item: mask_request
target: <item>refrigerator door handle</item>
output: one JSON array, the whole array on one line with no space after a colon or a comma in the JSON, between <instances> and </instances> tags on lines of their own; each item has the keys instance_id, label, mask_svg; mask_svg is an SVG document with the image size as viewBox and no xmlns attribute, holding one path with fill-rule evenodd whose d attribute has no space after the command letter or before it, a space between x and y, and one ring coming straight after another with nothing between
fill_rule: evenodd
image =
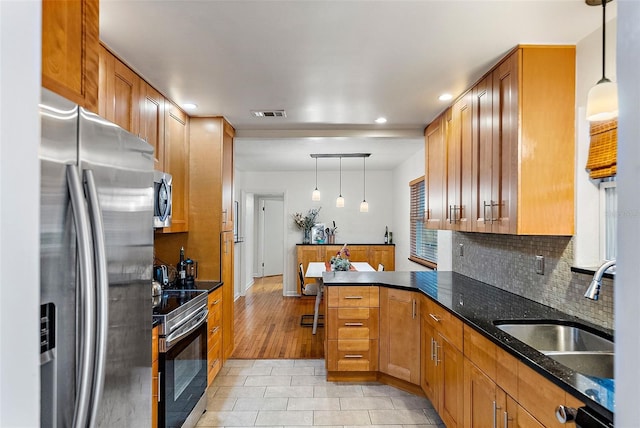
<instances>
[{"instance_id":1,"label":"refrigerator door handle","mask_svg":"<svg viewBox=\"0 0 640 428\"><path fill-rule=\"evenodd\" d=\"M67 165L66 172L68 186L76 230L79 273L79 297L78 301L79 311L79 328L81 332L79 359L78 364L76 398L74 406L74 415L73 428L84 428L88 426L89 408L91 401L91 386L93 382L93 364L95 348L95 332L96 316L94 308L95 296L93 256L91 242L90 224L78 170L76 165Z\"/></svg>"},{"instance_id":2,"label":"refrigerator door handle","mask_svg":"<svg viewBox=\"0 0 640 428\"><path fill-rule=\"evenodd\" d=\"M95 426L95 419L103 391L105 375L108 328L108 279L106 249L104 227L93 171L87 169L83 171L90 219L92 227L96 281L96 307L97 311L96 318L96 347L94 373L94 379L91 397L91 406L89 418L89 426Z\"/></svg>"}]
</instances>

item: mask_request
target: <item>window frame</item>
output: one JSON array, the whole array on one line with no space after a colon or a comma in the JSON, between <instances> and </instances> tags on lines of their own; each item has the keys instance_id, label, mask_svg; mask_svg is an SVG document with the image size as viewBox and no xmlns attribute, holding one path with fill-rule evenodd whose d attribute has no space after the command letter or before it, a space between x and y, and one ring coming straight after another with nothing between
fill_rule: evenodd
<instances>
[{"instance_id":1,"label":"window frame","mask_svg":"<svg viewBox=\"0 0 640 428\"><path fill-rule=\"evenodd\" d=\"M426 193L426 184L425 175L409 182L410 191L409 200L410 241L409 256L409 260L413 262L432 269L437 269L437 230L426 229L425 213ZM422 248L422 255L417 243L418 239L418 229L422 232L422 247L429 242L435 245L434 256L435 260L431 260L426 253L426 249ZM414 192L419 190L420 184L422 188L422 195L414 196ZM421 228L417 227L417 222L422 224ZM432 236L428 237L425 232ZM422 206L417 205L422 202ZM416 223L416 228L413 224Z\"/></svg>"},{"instance_id":2,"label":"window frame","mask_svg":"<svg viewBox=\"0 0 640 428\"><path fill-rule=\"evenodd\" d=\"M606 189L616 188L616 192L615 197L617 202L617 184L614 177L607 180L604 180L599 183L599 211L600 215L599 224L599 233L600 243L599 256L602 262L616 258L617 235L617 205L613 213L607 211L607 202ZM607 221L609 218L614 220L614 228L612 236L608 237L607 229ZM612 249L613 253L609 251L608 245L612 245L614 248Z\"/></svg>"}]
</instances>

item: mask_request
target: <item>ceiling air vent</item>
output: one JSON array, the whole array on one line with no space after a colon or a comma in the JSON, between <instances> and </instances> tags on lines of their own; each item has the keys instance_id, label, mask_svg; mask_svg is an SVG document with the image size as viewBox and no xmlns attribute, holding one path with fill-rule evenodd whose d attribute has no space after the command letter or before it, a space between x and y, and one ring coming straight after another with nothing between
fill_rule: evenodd
<instances>
[{"instance_id":1,"label":"ceiling air vent","mask_svg":"<svg viewBox=\"0 0 640 428\"><path fill-rule=\"evenodd\" d=\"M285 110L251 110L251 112L254 117L263 118L273 118L286 117L286 113Z\"/></svg>"}]
</instances>

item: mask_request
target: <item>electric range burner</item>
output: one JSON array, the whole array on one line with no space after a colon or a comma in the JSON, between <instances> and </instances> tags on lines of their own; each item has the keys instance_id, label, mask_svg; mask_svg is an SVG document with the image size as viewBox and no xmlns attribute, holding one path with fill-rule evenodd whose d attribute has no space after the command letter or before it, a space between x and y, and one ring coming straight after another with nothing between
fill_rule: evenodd
<instances>
[{"instance_id":1,"label":"electric range burner","mask_svg":"<svg viewBox=\"0 0 640 428\"><path fill-rule=\"evenodd\" d=\"M160 322L160 336L168 335L183 324L192 317L207 307L207 290L163 290L160 302L157 306L153 308L153 318Z\"/></svg>"}]
</instances>

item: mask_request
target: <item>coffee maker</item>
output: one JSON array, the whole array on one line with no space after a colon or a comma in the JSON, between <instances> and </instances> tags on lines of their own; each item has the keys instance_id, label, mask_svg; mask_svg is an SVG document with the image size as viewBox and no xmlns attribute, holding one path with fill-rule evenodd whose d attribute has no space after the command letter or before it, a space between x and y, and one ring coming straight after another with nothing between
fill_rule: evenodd
<instances>
[{"instance_id":1,"label":"coffee maker","mask_svg":"<svg viewBox=\"0 0 640 428\"><path fill-rule=\"evenodd\" d=\"M195 279L197 278L198 266L198 262L189 258L185 261L186 269L185 267L186 273L186 285L185 283L187 289L195 289Z\"/></svg>"}]
</instances>

